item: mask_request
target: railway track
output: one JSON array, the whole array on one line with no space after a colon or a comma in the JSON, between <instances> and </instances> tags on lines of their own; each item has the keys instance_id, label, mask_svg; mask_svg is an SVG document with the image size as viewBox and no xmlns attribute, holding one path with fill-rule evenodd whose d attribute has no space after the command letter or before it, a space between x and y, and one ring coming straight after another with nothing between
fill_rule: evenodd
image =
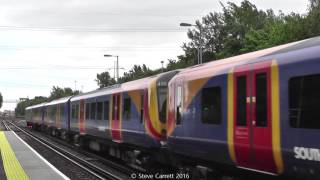
<instances>
[{"instance_id":1,"label":"railway track","mask_svg":"<svg viewBox=\"0 0 320 180\"><path fill-rule=\"evenodd\" d=\"M43 138L37 136L19 127L13 123L11 122L7 122L3 121L4 126L9 130L12 130L10 126L12 126L29 137L36 141L65 159L69 161L77 166L82 169L82 170L87 172L93 176L97 179L105 180L107 179L116 180L120 180L124 179L123 176L120 176L113 173L96 165L91 162L90 163L90 159L84 159L81 157L79 157L71 152ZM9 123L10 125L6 124ZM129 180L129 175L128 178Z\"/></svg>"},{"instance_id":2,"label":"railway track","mask_svg":"<svg viewBox=\"0 0 320 180\"><path fill-rule=\"evenodd\" d=\"M7 125L5 120L2 120L1 122L3 127L5 131L10 129L11 128Z\"/></svg>"}]
</instances>

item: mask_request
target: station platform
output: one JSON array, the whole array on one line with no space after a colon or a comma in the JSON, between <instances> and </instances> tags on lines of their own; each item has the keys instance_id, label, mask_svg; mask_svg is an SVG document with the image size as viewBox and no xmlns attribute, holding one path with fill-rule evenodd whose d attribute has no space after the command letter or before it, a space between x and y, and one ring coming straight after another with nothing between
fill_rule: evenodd
<instances>
[{"instance_id":1,"label":"station platform","mask_svg":"<svg viewBox=\"0 0 320 180\"><path fill-rule=\"evenodd\" d=\"M47 161L25 142L13 131L0 131L0 150L1 154L0 159L0 180L62 180L69 180L69 178L67 177Z\"/></svg>"}]
</instances>

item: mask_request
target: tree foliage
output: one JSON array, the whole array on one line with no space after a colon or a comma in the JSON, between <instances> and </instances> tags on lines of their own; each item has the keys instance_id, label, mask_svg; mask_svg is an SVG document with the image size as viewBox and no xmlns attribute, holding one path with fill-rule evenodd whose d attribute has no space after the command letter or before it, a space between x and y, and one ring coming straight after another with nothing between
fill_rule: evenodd
<instances>
[{"instance_id":1,"label":"tree foliage","mask_svg":"<svg viewBox=\"0 0 320 180\"><path fill-rule=\"evenodd\" d=\"M57 86L53 86L49 97L39 96L34 97L33 99L27 99L18 103L15 109L15 112L16 116L24 116L25 114L25 109L26 107L47 102L64 97L75 95L81 93L78 91L74 91L70 88L61 88Z\"/></svg>"},{"instance_id":2,"label":"tree foliage","mask_svg":"<svg viewBox=\"0 0 320 180\"><path fill-rule=\"evenodd\" d=\"M204 62L215 60L262 49L278 45L308 38L320 35L320 24L318 23L320 18L320 11L319 0L310 0L309 10L306 15L302 15L295 13L293 13L286 15L281 12L281 10L277 16L271 9L265 11L257 9L255 5L246 0L244 0L238 5L232 2L228 2L226 5L222 4L222 12L218 13L217 12L211 13L196 22L197 28L188 31L188 36L191 41L183 45L185 52L185 58L188 58L192 52L199 47L200 31L200 27L202 30L203 47L204 55L208 54L207 58L203 58Z\"/></svg>"},{"instance_id":3,"label":"tree foliage","mask_svg":"<svg viewBox=\"0 0 320 180\"><path fill-rule=\"evenodd\" d=\"M228 57L272 47L278 45L300 40L320 35L320 0L309 0L308 12L302 15L295 13L285 14L281 12L275 14L272 9L264 10L260 10L253 4L247 0L244 0L238 5L232 2L221 4L222 12L212 12L195 22L196 26L192 29L189 29L187 35L191 42L183 43L182 47L184 54L177 57L177 59L169 59L166 67L163 69L150 70L146 65L136 65L128 72L124 73L123 77L120 78L118 83L121 83L145 77L159 73L163 71L170 71L175 69L179 69L195 65L197 61L198 48L203 48L203 62L207 62ZM99 86L107 86L115 83L108 75L105 82L101 80L97 81ZM97 75L98 80L98 75L103 77L103 73Z\"/></svg>"},{"instance_id":4,"label":"tree foliage","mask_svg":"<svg viewBox=\"0 0 320 180\"><path fill-rule=\"evenodd\" d=\"M107 72L103 72L99 74L98 73L96 77L98 77L95 80L100 88L106 87L112 85L116 83L115 79L110 76L109 72L105 71Z\"/></svg>"},{"instance_id":5,"label":"tree foliage","mask_svg":"<svg viewBox=\"0 0 320 180\"><path fill-rule=\"evenodd\" d=\"M127 72L124 73L122 77L119 78L119 82L117 83L122 83L134 80L139 79L146 77L151 76L160 72L161 71L157 70L153 71L148 68L147 67L144 63L142 66L138 65L134 65L132 69Z\"/></svg>"},{"instance_id":6,"label":"tree foliage","mask_svg":"<svg viewBox=\"0 0 320 180\"><path fill-rule=\"evenodd\" d=\"M105 72L99 73L97 75L97 79L95 80L100 88L106 87L117 83L122 83L138 79L153 75L158 73L161 72L158 68L158 70L153 70L153 71L148 68L147 67L144 63L142 66L138 65L134 65L132 69L127 72L124 73L122 77L119 78L118 82L116 82L114 78L111 78L109 72Z\"/></svg>"},{"instance_id":7,"label":"tree foliage","mask_svg":"<svg viewBox=\"0 0 320 180\"><path fill-rule=\"evenodd\" d=\"M70 88L69 87L65 88L61 88L57 86L53 86L51 92L50 91L50 96L48 97L48 101L52 101L52 100L61 98L65 97L79 94L80 92L76 90L77 91L74 91Z\"/></svg>"},{"instance_id":8,"label":"tree foliage","mask_svg":"<svg viewBox=\"0 0 320 180\"><path fill-rule=\"evenodd\" d=\"M47 97L41 96L36 96L35 98L31 99L27 99L18 103L15 109L15 112L16 116L24 116L25 114L25 109L26 107L42 103L47 101L48 99Z\"/></svg>"}]
</instances>

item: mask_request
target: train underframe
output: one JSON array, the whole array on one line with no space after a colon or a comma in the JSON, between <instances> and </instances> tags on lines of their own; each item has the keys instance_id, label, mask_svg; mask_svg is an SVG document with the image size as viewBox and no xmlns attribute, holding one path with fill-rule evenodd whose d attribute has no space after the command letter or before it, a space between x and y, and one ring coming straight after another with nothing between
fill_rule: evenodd
<instances>
[{"instance_id":1,"label":"train underframe","mask_svg":"<svg viewBox=\"0 0 320 180\"><path fill-rule=\"evenodd\" d=\"M28 127L34 130L44 132L50 135L72 143L80 148L93 151L98 154L107 157L111 157L126 162L129 166L133 166L136 168L141 168L147 172L156 173L172 173L176 176L179 175L182 177L191 177L186 179L200 179L204 180L209 179L223 179L238 175L240 170L232 165L217 163L187 156L171 152L166 146L159 148L150 148L135 146L130 144L114 142L111 140L74 132L38 124L27 123Z\"/></svg>"}]
</instances>

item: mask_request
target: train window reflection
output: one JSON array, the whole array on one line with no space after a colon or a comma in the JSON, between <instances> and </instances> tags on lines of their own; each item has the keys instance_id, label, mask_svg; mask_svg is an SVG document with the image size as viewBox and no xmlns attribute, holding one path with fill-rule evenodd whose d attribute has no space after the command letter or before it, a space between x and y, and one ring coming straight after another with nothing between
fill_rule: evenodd
<instances>
[{"instance_id":1,"label":"train window reflection","mask_svg":"<svg viewBox=\"0 0 320 180\"><path fill-rule=\"evenodd\" d=\"M289 81L289 115L290 123L291 127L297 128L320 129L320 112L319 108L320 96L320 75L310 75L308 76L303 76L291 78Z\"/></svg>"},{"instance_id":2,"label":"train window reflection","mask_svg":"<svg viewBox=\"0 0 320 180\"><path fill-rule=\"evenodd\" d=\"M97 102L97 120L102 120L102 117L103 113L102 115L103 109L103 103L101 102Z\"/></svg>"},{"instance_id":3,"label":"train window reflection","mask_svg":"<svg viewBox=\"0 0 320 180\"><path fill-rule=\"evenodd\" d=\"M75 119L76 117L76 111L75 104L73 104L71 109L72 119Z\"/></svg>"},{"instance_id":4,"label":"train window reflection","mask_svg":"<svg viewBox=\"0 0 320 180\"><path fill-rule=\"evenodd\" d=\"M110 109L109 105L109 101L104 101L103 111L104 113L103 112L104 116L104 120L109 120L109 107Z\"/></svg>"},{"instance_id":5,"label":"train window reflection","mask_svg":"<svg viewBox=\"0 0 320 180\"><path fill-rule=\"evenodd\" d=\"M85 115L86 119L89 119L90 117L90 103L86 103L85 107L86 105Z\"/></svg>"},{"instance_id":6,"label":"train window reflection","mask_svg":"<svg viewBox=\"0 0 320 180\"><path fill-rule=\"evenodd\" d=\"M201 118L203 123L210 124L220 124L221 122L221 88L219 87L211 87L209 88L205 88L202 90L201 107Z\"/></svg>"},{"instance_id":7,"label":"train window reflection","mask_svg":"<svg viewBox=\"0 0 320 180\"><path fill-rule=\"evenodd\" d=\"M75 113L75 118L78 119L79 117L79 104L76 104Z\"/></svg>"},{"instance_id":8,"label":"train window reflection","mask_svg":"<svg viewBox=\"0 0 320 180\"><path fill-rule=\"evenodd\" d=\"M65 108L64 110L64 105L61 104L59 107L60 109L60 117L64 117L65 115L65 110L64 112Z\"/></svg>"},{"instance_id":9,"label":"train window reflection","mask_svg":"<svg viewBox=\"0 0 320 180\"><path fill-rule=\"evenodd\" d=\"M91 105L90 110L90 119L92 119L92 120L96 119L96 103L95 102L91 103L90 107Z\"/></svg>"}]
</instances>

